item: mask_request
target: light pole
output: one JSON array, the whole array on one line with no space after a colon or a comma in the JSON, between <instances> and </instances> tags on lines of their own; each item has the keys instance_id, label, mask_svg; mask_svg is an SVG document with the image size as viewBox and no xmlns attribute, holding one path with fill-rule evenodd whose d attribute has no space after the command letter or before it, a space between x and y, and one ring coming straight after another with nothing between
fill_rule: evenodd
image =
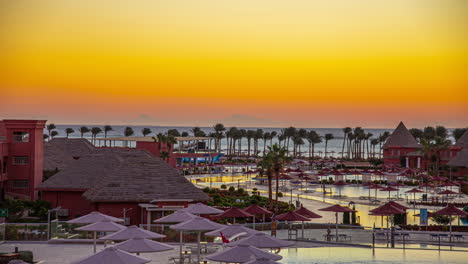
<instances>
[{"instance_id":1,"label":"light pole","mask_svg":"<svg viewBox=\"0 0 468 264\"><path fill-rule=\"evenodd\" d=\"M48 210L48 224L47 239L50 240L51 236L51 224L50 226L51 220L51 213L54 212L56 213L56 217L58 220L58 215L57 213L59 209L60 211L61 207L62 206L59 206L53 209Z\"/></svg>"}]
</instances>

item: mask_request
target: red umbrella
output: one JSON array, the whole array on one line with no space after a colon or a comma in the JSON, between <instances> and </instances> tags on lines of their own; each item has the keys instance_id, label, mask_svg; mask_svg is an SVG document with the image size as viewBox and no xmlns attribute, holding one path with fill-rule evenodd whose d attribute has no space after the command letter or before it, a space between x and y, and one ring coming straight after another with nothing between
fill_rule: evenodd
<instances>
[{"instance_id":1,"label":"red umbrella","mask_svg":"<svg viewBox=\"0 0 468 264\"><path fill-rule=\"evenodd\" d=\"M347 185L347 183L342 180L336 182L332 185L341 186ZM339 197L341 197L341 188L338 188L339 192Z\"/></svg>"},{"instance_id":2,"label":"red umbrella","mask_svg":"<svg viewBox=\"0 0 468 264\"><path fill-rule=\"evenodd\" d=\"M244 212L250 213L250 214L254 215L253 220L253 226L255 229L255 215L263 215L263 222L265 222L265 215L270 215L274 213L258 205L254 204L253 204L244 209Z\"/></svg>"},{"instance_id":3,"label":"red umbrella","mask_svg":"<svg viewBox=\"0 0 468 264\"><path fill-rule=\"evenodd\" d=\"M448 179L445 177L437 176L433 176L431 179L431 180L436 181L444 181Z\"/></svg>"},{"instance_id":4,"label":"red umbrella","mask_svg":"<svg viewBox=\"0 0 468 264\"><path fill-rule=\"evenodd\" d=\"M301 208L295 211L297 213L308 218L321 218L323 217L309 210L301 205Z\"/></svg>"},{"instance_id":5,"label":"red umbrella","mask_svg":"<svg viewBox=\"0 0 468 264\"><path fill-rule=\"evenodd\" d=\"M414 203L415 201L415 195L416 193L420 193L424 192L424 191L414 188L408 191L405 192L408 193L413 193L414 195Z\"/></svg>"},{"instance_id":6,"label":"red umbrella","mask_svg":"<svg viewBox=\"0 0 468 264\"><path fill-rule=\"evenodd\" d=\"M433 213L436 215L448 215L450 218L450 241L451 243L452 224L452 216L467 216L468 214L468 213L464 212L464 211L457 208L452 204L451 204L444 208Z\"/></svg>"},{"instance_id":7,"label":"red umbrella","mask_svg":"<svg viewBox=\"0 0 468 264\"><path fill-rule=\"evenodd\" d=\"M341 171L343 173L351 173L351 170L350 170L346 168Z\"/></svg>"},{"instance_id":8,"label":"red umbrella","mask_svg":"<svg viewBox=\"0 0 468 264\"><path fill-rule=\"evenodd\" d=\"M308 176L308 174L302 172L297 174L296 175L296 176L301 177Z\"/></svg>"},{"instance_id":9,"label":"red umbrella","mask_svg":"<svg viewBox=\"0 0 468 264\"><path fill-rule=\"evenodd\" d=\"M275 216L274 219L280 221L310 221L310 219L295 212L291 211L289 212L288 212Z\"/></svg>"},{"instance_id":10,"label":"red umbrella","mask_svg":"<svg viewBox=\"0 0 468 264\"><path fill-rule=\"evenodd\" d=\"M393 201L390 201L387 203L393 206L402 210L406 210L410 208L408 207L407 207L398 203Z\"/></svg>"},{"instance_id":11,"label":"red umbrella","mask_svg":"<svg viewBox=\"0 0 468 264\"><path fill-rule=\"evenodd\" d=\"M280 179L285 180L290 180L294 178L286 174L282 174L284 175L280 175Z\"/></svg>"},{"instance_id":12,"label":"red umbrella","mask_svg":"<svg viewBox=\"0 0 468 264\"><path fill-rule=\"evenodd\" d=\"M318 210L321 211L326 211L335 212L336 222L336 241L338 241L338 213L341 212L356 212L355 210L349 209L351 208L341 206L337 204L332 206L320 209Z\"/></svg>"},{"instance_id":13,"label":"red umbrella","mask_svg":"<svg viewBox=\"0 0 468 264\"><path fill-rule=\"evenodd\" d=\"M369 193L369 201L370 199L370 195L371 197L370 191L371 189L375 189L375 198L377 198L377 189L379 189L383 188L382 186L377 184L371 183L368 185Z\"/></svg>"},{"instance_id":14,"label":"red umbrella","mask_svg":"<svg viewBox=\"0 0 468 264\"><path fill-rule=\"evenodd\" d=\"M251 174L255 174L259 172L255 171L249 170L251 171L247 171L242 174L248 175Z\"/></svg>"},{"instance_id":15,"label":"red umbrella","mask_svg":"<svg viewBox=\"0 0 468 264\"><path fill-rule=\"evenodd\" d=\"M401 214L405 213L404 210L401 209L396 207L389 203L387 203L383 205L369 211L375 215L381 215L385 216L397 214Z\"/></svg>"},{"instance_id":16,"label":"red umbrella","mask_svg":"<svg viewBox=\"0 0 468 264\"><path fill-rule=\"evenodd\" d=\"M225 217L228 218L232 217L235 224L235 220L238 216L240 218L253 217L253 215L241 209L237 208L229 208L229 209L220 214L214 216L214 217L221 218Z\"/></svg>"},{"instance_id":17,"label":"red umbrella","mask_svg":"<svg viewBox=\"0 0 468 264\"><path fill-rule=\"evenodd\" d=\"M453 194L457 194L459 193L449 190L446 190L442 191L436 194L447 195Z\"/></svg>"},{"instance_id":18,"label":"red umbrella","mask_svg":"<svg viewBox=\"0 0 468 264\"><path fill-rule=\"evenodd\" d=\"M399 189L389 186L381 189L379 190L381 191L388 191L389 195L388 199L390 200L391 197L390 194L392 191L399 191Z\"/></svg>"}]
</instances>

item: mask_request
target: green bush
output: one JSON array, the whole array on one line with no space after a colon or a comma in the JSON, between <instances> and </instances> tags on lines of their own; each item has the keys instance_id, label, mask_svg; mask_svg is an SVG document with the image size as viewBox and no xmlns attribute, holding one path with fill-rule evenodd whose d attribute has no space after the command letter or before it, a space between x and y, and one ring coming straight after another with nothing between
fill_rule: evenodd
<instances>
[{"instance_id":1,"label":"green bush","mask_svg":"<svg viewBox=\"0 0 468 264\"><path fill-rule=\"evenodd\" d=\"M32 251L21 251L19 252L19 256L18 258L23 261L27 263L33 263L33 255Z\"/></svg>"},{"instance_id":2,"label":"green bush","mask_svg":"<svg viewBox=\"0 0 468 264\"><path fill-rule=\"evenodd\" d=\"M223 184L220 186L220 188L225 190L226 188L227 190L227 185Z\"/></svg>"},{"instance_id":3,"label":"green bush","mask_svg":"<svg viewBox=\"0 0 468 264\"><path fill-rule=\"evenodd\" d=\"M208 193L210 192L210 188L209 187L205 187L203 190L203 192Z\"/></svg>"},{"instance_id":4,"label":"green bush","mask_svg":"<svg viewBox=\"0 0 468 264\"><path fill-rule=\"evenodd\" d=\"M240 188L236 191L240 194L243 194L244 193L244 189L242 188Z\"/></svg>"},{"instance_id":5,"label":"green bush","mask_svg":"<svg viewBox=\"0 0 468 264\"><path fill-rule=\"evenodd\" d=\"M232 187L229 187L228 191L230 192L234 192L235 191L235 187L231 186Z\"/></svg>"},{"instance_id":6,"label":"green bush","mask_svg":"<svg viewBox=\"0 0 468 264\"><path fill-rule=\"evenodd\" d=\"M283 193L282 192L278 192L278 196L279 198L283 197Z\"/></svg>"}]
</instances>

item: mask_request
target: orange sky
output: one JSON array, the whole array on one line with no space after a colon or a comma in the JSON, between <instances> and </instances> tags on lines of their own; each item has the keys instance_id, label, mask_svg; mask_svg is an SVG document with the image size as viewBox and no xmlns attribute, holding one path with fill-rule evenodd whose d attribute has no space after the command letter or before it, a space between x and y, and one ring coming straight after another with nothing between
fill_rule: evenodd
<instances>
[{"instance_id":1,"label":"orange sky","mask_svg":"<svg viewBox=\"0 0 468 264\"><path fill-rule=\"evenodd\" d=\"M393 127L402 119L410 126L442 124L452 127L468 126L468 35L468 0L409 0L379 1L374 0L286 1L275 0L237 1L220 0L74 1L45 0L41 1L0 1L0 118L44 118L56 123L91 123L170 125L210 125L216 122L240 126L277 126L326 127L360 126L371 127Z\"/></svg>"}]
</instances>

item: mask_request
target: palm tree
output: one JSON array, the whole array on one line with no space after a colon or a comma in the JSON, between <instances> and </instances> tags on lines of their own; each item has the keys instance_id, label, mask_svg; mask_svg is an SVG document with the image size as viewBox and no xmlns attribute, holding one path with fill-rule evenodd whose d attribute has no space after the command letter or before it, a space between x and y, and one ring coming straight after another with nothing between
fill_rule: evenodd
<instances>
[{"instance_id":1,"label":"palm tree","mask_svg":"<svg viewBox=\"0 0 468 264\"><path fill-rule=\"evenodd\" d=\"M102 129L99 127L95 127L91 128L92 139L94 143L95 143L97 135L101 133L102 133Z\"/></svg>"},{"instance_id":2,"label":"palm tree","mask_svg":"<svg viewBox=\"0 0 468 264\"><path fill-rule=\"evenodd\" d=\"M56 125L52 123L48 125L47 124L46 128L48 131L49 138L51 135L51 131L55 129L56 129Z\"/></svg>"},{"instance_id":3,"label":"palm tree","mask_svg":"<svg viewBox=\"0 0 468 264\"><path fill-rule=\"evenodd\" d=\"M179 137L181 136L180 132L176 129L170 129L167 131L167 135L170 135L174 137Z\"/></svg>"},{"instance_id":4,"label":"palm tree","mask_svg":"<svg viewBox=\"0 0 468 264\"><path fill-rule=\"evenodd\" d=\"M150 128L143 128L141 132L144 137L145 137L153 132L152 131Z\"/></svg>"},{"instance_id":5,"label":"palm tree","mask_svg":"<svg viewBox=\"0 0 468 264\"><path fill-rule=\"evenodd\" d=\"M422 137L423 139L423 131L420 129L415 128L411 128L410 130L409 128L409 131L414 138L419 141L420 141Z\"/></svg>"},{"instance_id":6,"label":"palm tree","mask_svg":"<svg viewBox=\"0 0 468 264\"><path fill-rule=\"evenodd\" d=\"M310 131L309 131L307 136L306 138L309 143L309 158L315 159L314 158L315 143L316 144L318 144L322 142L322 138L320 136L316 131L312 130Z\"/></svg>"},{"instance_id":7,"label":"palm tree","mask_svg":"<svg viewBox=\"0 0 468 264\"><path fill-rule=\"evenodd\" d=\"M273 144L273 139L277 136L277 132L276 131L272 131L271 133L270 131L270 146L274 145Z\"/></svg>"},{"instance_id":8,"label":"palm tree","mask_svg":"<svg viewBox=\"0 0 468 264\"><path fill-rule=\"evenodd\" d=\"M273 146L268 148L268 152L266 158L272 166L272 170L274 174L276 181L276 195L275 193L276 208L278 211L278 203L279 183L279 177L280 173L283 169L287 162L289 162L292 158L288 157L286 149L279 146L280 145L274 144Z\"/></svg>"},{"instance_id":9,"label":"palm tree","mask_svg":"<svg viewBox=\"0 0 468 264\"><path fill-rule=\"evenodd\" d=\"M251 144L251 140L255 137L256 132L253 130L247 130L245 135L248 143L248 154L246 154L250 157Z\"/></svg>"},{"instance_id":10,"label":"palm tree","mask_svg":"<svg viewBox=\"0 0 468 264\"><path fill-rule=\"evenodd\" d=\"M268 195L269 205L271 206L273 199L272 183L273 173L273 168L271 156L268 156L268 154L263 156L262 160L257 164L257 167L261 169L261 175L265 176L267 177L268 185Z\"/></svg>"},{"instance_id":11,"label":"palm tree","mask_svg":"<svg viewBox=\"0 0 468 264\"><path fill-rule=\"evenodd\" d=\"M452 131L453 138L454 137L456 143L460 138L461 138L468 129L468 128L457 128Z\"/></svg>"},{"instance_id":12,"label":"palm tree","mask_svg":"<svg viewBox=\"0 0 468 264\"><path fill-rule=\"evenodd\" d=\"M247 130L243 129L240 129L237 135L238 143L238 155L241 156L242 154L242 138L246 138L247 134Z\"/></svg>"},{"instance_id":13,"label":"palm tree","mask_svg":"<svg viewBox=\"0 0 468 264\"><path fill-rule=\"evenodd\" d=\"M67 138L69 138L69 135L75 132L73 128L67 128L65 129L66 137Z\"/></svg>"},{"instance_id":14,"label":"palm tree","mask_svg":"<svg viewBox=\"0 0 468 264\"><path fill-rule=\"evenodd\" d=\"M112 131L113 130L112 126L108 125L105 125L103 130L104 132L104 137L107 138L108 132Z\"/></svg>"},{"instance_id":15,"label":"palm tree","mask_svg":"<svg viewBox=\"0 0 468 264\"><path fill-rule=\"evenodd\" d=\"M375 138L372 138L370 142L372 146L372 157L375 158L375 149L376 145L380 144L379 143L379 139Z\"/></svg>"},{"instance_id":16,"label":"palm tree","mask_svg":"<svg viewBox=\"0 0 468 264\"><path fill-rule=\"evenodd\" d=\"M422 139L420 143L422 145L422 149L421 150L428 161L429 160L432 164L433 168L432 166L433 175L438 175L439 173L439 169L441 157L441 152L442 152L448 149L451 144L451 141L444 138L443 137L435 136L434 139L430 140L426 139ZM429 168L429 161L427 165Z\"/></svg>"},{"instance_id":17,"label":"palm tree","mask_svg":"<svg viewBox=\"0 0 468 264\"><path fill-rule=\"evenodd\" d=\"M370 154L369 149L369 140L372 138L373 134L369 132L367 134L366 132L365 138L366 142L365 140L367 153L367 157L368 159L370 155L369 152Z\"/></svg>"},{"instance_id":18,"label":"palm tree","mask_svg":"<svg viewBox=\"0 0 468 264\"><path fill-rule=\"evenodd\" d=\"M257 149L259 148L258 143L260 139L264 139L263 138L264 131L262 129L258 129L255 131L254 142L254 155L256 156L261 152Z\"/></svg>"},{"instance_id":19,"label":"palm tree","mask_svg":"<svg viewBox=\"0 0 468 264\"><path fill-rule=\"evenodd\" d=\"M84 126L83 126L79 128L79 131L81 135L81 138L83 138L85 134L90 132L90 129L88 127Z\"/></svg>"},{"instance_id":20,"label":"palm tree","mask_svg":"<svg viewBox=\"0 0 468 264\"><path fill-rule=\"evenodd\" d=\"M379 158L382 158L382 146L386 141L390 135L390 132L386 131L384 133L379 136Z\"/></svg>"},{"instance_id":21,"label":"palm tree","mask_svg":"<svg viewBox=\"0 0 468 264\"><path fill-rule=\"evenodd\" d=\"M52 139L59 134L58 133L58 132L54 130L52 132L51 130L51 135L50 136Z\"/></svg>"},{"instance_id":22,"label":"palm tree","mask_svg":"<svg viewBox=\"0 0 468 264\"><path fill-rule=\"evenodd\" d=\"M43 134L43 139L45 140L49 138L49 135L47 134Z\"/></svg>"},{"instance_id":23,"label":"palm tree","mask_svg":"<svg viewBox=\"0 0 468 264\"><path fill-rule=\"evenodd\" d=\"M221 139L223 138L223 134L226 129L226 128L223 124L219 123L218 123L214 125L213 128L215 132L215 140L216 138L215 147L215 151L220 151L221 147Z\"/></svg>"},{"instance_id":24,"label":"palm tree","mask_svg":"<svg viewBox=\"0 0 468 264\"><path fill-rule=\"evenodd\" d=\"M352 131L351 127L346 127L341 130L344 132L344 135L342 149L342 154L341 158L343 159L344 153L345 144L347 141L347 135Z\"/></svg>"},{"instance_id":25,"label":"palm tree","mask_svg":"<svg viewBox=\"0 0 468 264\"><path fill-rule=\"evenodd\" d=\"M261 156L265 156L266 154L266 148L267 140L269 140L271 135L271 133L267 132L266 131L263 135L263 155Z\"/></svg>"},{"instance_id":26,"label":"palm tree","mask_svg":"<svg viewBox=\"0 0 468 264\"><path fill-rule=\"evenodd\" d=\"M181 133L181 137L188 137L189 135L189 133L185 131Z\"/></svg>"},{"instance_id":27,"label":"palm tree","mask_svg":"<svg viewBox=\"0 0 468 264\"><path fill-rule=\"evenodd\" d=\"M327 153L328 141L334 139L334 135L330 133L327 133L327 135L326 133L324 137L325 141L325 156L323 157L326 157Z\"/></svg>"},{"instance_id":28,"label":"palm tree","mask_svg":"<svg viewBox=\"0 0 468 264\"><path fill-rule=\"evenodd\" d=\"M170 156L169 152L165 151L161 151L159 157L165 161L167 162L167 160Z\"/></svg>"},{"instance_id":29,"label":"palm tree","mask_svg":"<svg viewBox=\"0 0 468 264\"><path fill-rule=\"evenodd\" d=\"M134 132L132 128L130 127L126 127L124 130L124 135L125 137L129 137L134 135Z\"/></svg>"}]
</instances>

